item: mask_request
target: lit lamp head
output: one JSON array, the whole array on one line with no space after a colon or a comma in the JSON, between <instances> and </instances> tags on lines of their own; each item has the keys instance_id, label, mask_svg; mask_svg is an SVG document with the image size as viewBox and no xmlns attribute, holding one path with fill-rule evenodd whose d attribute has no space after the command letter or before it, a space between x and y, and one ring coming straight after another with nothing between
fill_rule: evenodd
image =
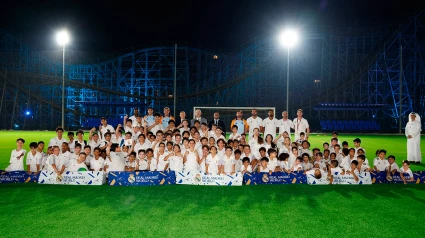
<instances>
[{"instance_id":1,"label":"lit lamp head","mask_svg":"<svg viewBox=\"0 0 425 238\"><path fill-rule=\"evenodd\" d=\"M56 35L56 39L59 45L63 46L69 43L70 38L68 32L66 30L63 30L59 31Z\"/></svg>"},{"instance_id":2,"label":"lit lamp head","mask_svg":"<svg viewBox=\"0 0 425 238\"><path fill-rule=\"evenodd\" d=\"M285 47L290 48L297 44L299 39L297 31L290 29L288 29L284 31L279 35L279 42Z\"/></svg>"}]
</instances>

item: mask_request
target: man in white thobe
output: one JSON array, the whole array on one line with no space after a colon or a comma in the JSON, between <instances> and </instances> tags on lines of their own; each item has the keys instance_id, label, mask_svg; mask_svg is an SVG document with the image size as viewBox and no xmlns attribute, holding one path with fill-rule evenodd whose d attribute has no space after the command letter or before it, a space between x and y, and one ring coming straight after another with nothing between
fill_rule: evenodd
<instances>
[{"instance_id":1,"label":"man in white thobe","mask_svg":"<svg viewBox=\"0 0 425 238\"><path fill-rule=\"evenodd\" d=\"M419 115L413 112L409 114L409 121L406 125L405 130L405 134L407 138L407 158L411 163L415 163L419 164L420 163L422 158L421 156L420 143L421 123Z\"/></svg>"}]
</instances>

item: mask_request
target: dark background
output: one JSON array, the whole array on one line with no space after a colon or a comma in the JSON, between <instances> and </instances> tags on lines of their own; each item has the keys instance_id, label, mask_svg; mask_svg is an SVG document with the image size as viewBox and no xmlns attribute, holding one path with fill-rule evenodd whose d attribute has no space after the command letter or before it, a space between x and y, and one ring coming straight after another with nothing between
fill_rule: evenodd
<instances>
[{"instance_id":1,"label":"dark background","mask_svg":"<svg viewBox=\"0 0 425 238\"><path fill-rule=\"evenodd\" d=\"M337 26L341 27L394 25L407 23L410 18L425 8L425 1L363 0L295 0L288 1L266 0L245 0L241 1L231 0L201 1L136 1L132 2L120 1L48 1L16 1L12 3L3 3L0 16L0 28L5 29L36 50L49 50L58 48L54 39L55 32L62 28L67 28L72 34L70 49L95 52L112 52L121 50L131 46L159 41L185 41L226 50L232 50L256 36L271 30L281 29L288 25L294 25L300 28L304 26L318 25Z\"/></svg>"}]
</instances>

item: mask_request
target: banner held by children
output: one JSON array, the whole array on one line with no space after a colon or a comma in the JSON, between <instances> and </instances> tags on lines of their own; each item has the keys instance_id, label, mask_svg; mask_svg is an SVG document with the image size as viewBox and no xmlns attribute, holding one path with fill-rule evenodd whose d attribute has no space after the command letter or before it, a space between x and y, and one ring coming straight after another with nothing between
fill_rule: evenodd
<instances>
[{"instance_id":1,"label":"banner held by children","mask_svg":"<svg viewBox=\"0 0 425 238\"><path fill-rule=\"evenodd\" d=\"M241 173L239 172L232 175L214 175L208 174L198 171L183 171L179 172L176 172L176 184L197 185L201 185L224 186L242 186L243 178Z\"/></svg>"},{"instance_id":2,"label":"banner held by children","mask_svg":"<svg viewBox=\"0 0 425 238\"><path fill-rule=\"evenodd\" d=\"M148 171L126 172L121 172L111 171L108 175L108 182L110 186L140 186L163 185L170 185L175 184L176 179L174 171Z\"/></svg>"},{"instance_id":3,"label":"banner held by children","mask_svg":"<svg viewBox=\"0 0 425 238\"><path fill-rule=\"evenodd\" d=\"M101 185L106 183L105 173L101 171L96 172L92 171L68 172L66 172L60 175L53 171L41 171L39 176L38 183L43 184L55 184L78 185Z\"/></svg>"},{"instance_id":4,"label":"banner held by children","mask_svg":"<svg viewBox=\"0 0 425 238\"><path fill-rule=\"evenodd\" d=\"M39 174L34 174L33 173L29 174L25 171L5 172L7 171L0 170L0 184L3 183L24 183L37 182Z\"/></svg>"},{"instance_id":5,"label":"banner held by children","mask_svg":"<svg viewBox=\"0 0 425 238\"><path fill-rule=\"evenodd\" d=\"M244 176L244 183L247 185L269 184L301 184L306 183L306 177L303 173L303 171L298 171L300 172L288 173L283 172L263 173L245 173Z\"/></svg>"}]
</instances>

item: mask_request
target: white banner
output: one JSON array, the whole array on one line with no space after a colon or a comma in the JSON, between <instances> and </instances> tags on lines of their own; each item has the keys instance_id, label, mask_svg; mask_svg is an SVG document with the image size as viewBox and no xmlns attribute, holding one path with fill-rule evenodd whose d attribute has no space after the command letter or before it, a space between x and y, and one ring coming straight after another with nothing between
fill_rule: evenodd
<instances>
[{"instance_id":1,"label":"white banner","mask_svg":"<svg viewBox=\"0 0 425 238\"><path fill-rule=\"evenodd\" d=\"M347 184L351 185L362 184L372 184L372 180L369 172L363 172L358 175L359 181L355 181L354 177L351 175L345 174L347 175L342 175L338 173L334 175L333 176L333 183L331 184L343 184L347 185ZM314 175L313 173L308 173L306 174L307 178L307 182L308 184L319 185L330 184L330 182L327 177L327 174L324 174L321 178L317 179Z\"/></svg>"},{"instance_id":2,"label":"white banner","mask_svg":"<svg viewBox=\"0 0 425 238\"><path fill-rule=\"evenodd\" d=\"M69 172L65 172L59 176L53 171L41 171L39 177L38 183L43 184L57 184L80 185L101 185L106 183L106 178L105 173L101 171L97 172L91 171Z\"/></svg>"},{"instance_id":3,"label":"white banner","mask_svg":"<svg viewBox=\"0 0 425 238\"><path fill-rule=\"evenodd\" d=\"M224 186L242 186L243 178L242 174L240 172L233 175L211 175L198 171L182 171L175 173L176 177L176 184L197 185L201 185Z\"/></svg>"}]
</instances>

